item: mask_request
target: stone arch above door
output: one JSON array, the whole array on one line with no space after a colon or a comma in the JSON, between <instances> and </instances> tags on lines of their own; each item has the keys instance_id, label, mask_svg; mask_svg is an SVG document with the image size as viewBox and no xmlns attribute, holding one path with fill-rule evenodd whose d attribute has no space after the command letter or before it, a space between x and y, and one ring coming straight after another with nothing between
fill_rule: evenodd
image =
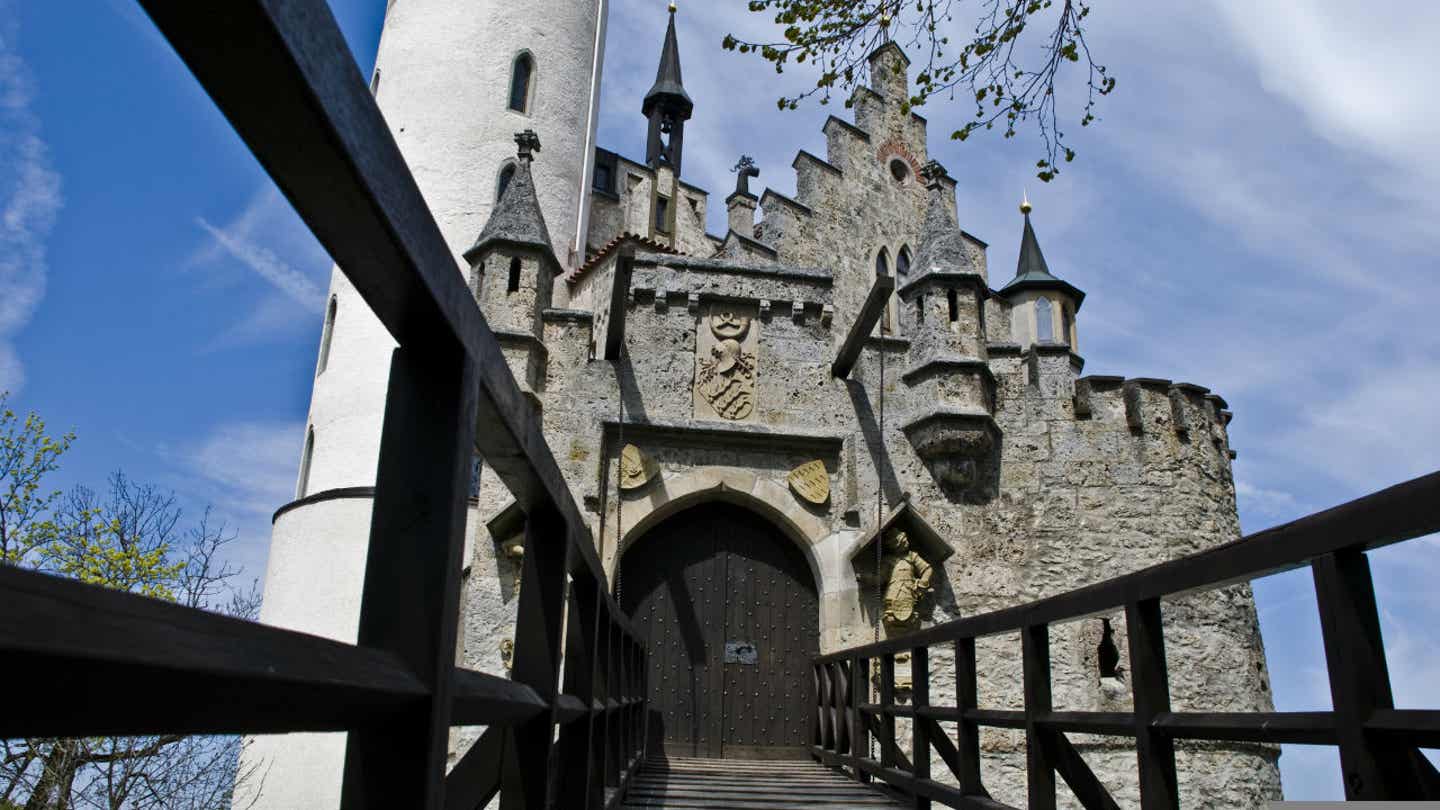
<instances>
[{"instance_id":1,"label":"stone arch above door","mask_svg":"<svg viewBox=\"0 0 1440 810\"><path fill-rule=\"evenodd\" d=\"M743 507L770 522L799 548L809 566L820 596L819 624L823 650L848 641L846 630L864 622L860 612L855 572L845 552L853 544L856 531L832 526L832 515L828 510L812 509L801 503L784 483L749 471L713 466L676 475L663 476L637 495L627 495L621 500L620 524L622 536L617 544L613 522L606 528L603 561L612 583L623 552L640 537L670 517L707 502L721 502Z\"/></svg>"}]
</instances>

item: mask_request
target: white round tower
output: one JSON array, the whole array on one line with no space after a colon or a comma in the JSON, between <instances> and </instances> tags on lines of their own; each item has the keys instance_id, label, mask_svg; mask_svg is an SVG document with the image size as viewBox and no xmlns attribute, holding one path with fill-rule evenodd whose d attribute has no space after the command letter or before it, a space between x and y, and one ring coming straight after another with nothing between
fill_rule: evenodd
<instances>
[{"instance_id":1,"label":"white round tower","mask_svg":"<svg viewBox=\"0 0 1440 810\"><path fill-rule=\"evenodd\" d=\"M531 128L543 139L544 151L532 164L535 191L551 236L555 257L570 270L586 227L607 1L599 0L389 0L371 88L456 261L456 273L468 272L461 256L482 231L516 157L514 133ZM281 508L274 521L261 622L350 642L356 637L376 468L393 340L338 268L333 271L294 502ZM343 734L294 734L254 738L244 752L244 765L265 776L241 787L241 794L260 790L255 808L321 808L338 806L345 740Z\"/></svg>"}]
</instances>

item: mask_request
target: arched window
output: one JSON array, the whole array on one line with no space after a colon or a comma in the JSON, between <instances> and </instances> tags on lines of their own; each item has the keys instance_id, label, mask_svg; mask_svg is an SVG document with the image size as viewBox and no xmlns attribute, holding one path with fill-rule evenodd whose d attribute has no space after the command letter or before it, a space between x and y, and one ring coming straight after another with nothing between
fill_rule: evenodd
<instances>
[{"instance_id":1,"label":"arched window","mask_svg":"<svg viewBox=\"0 0 1440 810\"><path fill-rule=\"evenodd\" d=\"M314 453L315 439L313 427L307 428L307 434L303 452L296 492L296 500L303 498L308 494L311 465Z\"/></svg>"},{"instance_id":2,"label":"arched window","mask_svg":"<svg viewBox=\"0 0 1440 810\"><path fill-rule=\"evenodd\" d=\"M1054 326L1052 318L1052 305L1048 298L1042 297L1036 301L1035 309L1037 342L1054 342Z\"/></svg>"},{"instance_id":3,"label":"arched window","mask_svg":"<svg viewBox=\"0 0 1440 810\"><path fill-rule=\"evenodd\" d=\"M887 302L881 315L880 330L882 335L892 334L894 330L895 320L893 307L894 299L893 295ZM875 274L877 278L890 275L890 269L888 251L883 246L877 254L875 262Z\"/></svg>"},{"instance_id":4,"label":"arched window","mask_svg":"<svg viewBox=\"0 0 1440 810\"><path fill-rule=\"evenodd\" d=\"M1061 304L1062 322L1062 341L1074 347L1075 341L1073 315L1071 308L1068 304Z\"/></svg>"},{"instance_id":5,"label":"arched window","mask_svg":"<svg viewBox=\"0 0 1440 810\"><path fill-rule=\"evenodd\" d=\"M521 53L515 60L512 71L512 80L510 90L509 109L523 113L527 113L530 99L530 88L534 65L532 57L529 53Z\"/></svg>"},{"instance_id":6,"label":"arched window","mask_svg":"<svg viewBox=\"0 0 1440 810\"><path fill-rule=\"evenodd\" d=\"M328 365L328 358L333 337L338 306L337 298L332 296L328 305L322 333L322 339L316 373L317 377L325 371Z\"/></svg>"},{"instance_id":7,"label":"arched window","mask_svg":"<svg viewBox=\"0 0 1440 810\"><path fill-rule=\"evenodd\" d=\"M911 256L908 247L902 247L898 253L896 265L897 274L902 277L908 276L911 265Z\"/></svg>"},{"instance_id":8,"label":"arched window","mask_svg":"<svg viewBox=\"0 0 1440 810\"><path fill-rule=\"evenodd\" d=\"M516 171L516 166L512 163L507 163L501 170L498 178L496 198L497 203L503 196Z\"/></svg>"}]
</instances>

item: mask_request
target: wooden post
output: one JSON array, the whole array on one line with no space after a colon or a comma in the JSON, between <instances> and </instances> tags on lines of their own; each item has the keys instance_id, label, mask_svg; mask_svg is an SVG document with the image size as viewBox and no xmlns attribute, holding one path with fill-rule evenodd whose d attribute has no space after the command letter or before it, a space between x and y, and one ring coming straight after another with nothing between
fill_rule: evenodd
<instances>
[{"instance_id":1,"label":"wooden post","mask_svg":"<svg viewBox=\"0 0 1440 810\"><path fill-rule=\"evenodd\" d=\"M1365 732L1364 725L1376 711L1395 708L1368 558L1359 550L1331 553L1315 560L1312 565L1330 682L1343 780L1347 800L1415 800L1429 798L1426 784L1434 769L1413 745L1382 745Z\"/></svg>"},{"instance_id":2,"label":"wooden post","mask_svg":"<svg viewBox=\"0 0 1440 810\"><path fill-rule=\"evenodd\" d=\"M461 561L478 389L476 370L457 342L440 342L393 351L381 444L357 644L394 653L433 691L429 697L396 716L390 727L353 732L347 743L341 802L343 808L411 807L440 810L443 800L459 607Z\"/></svg>"},{"instance_id":3,"label":"wooden post","mask_svg":"<svg viewBox=\"0 0 1440 810\"><path fill-rule=\"evenodd\" d=\"M896 745L896 723L893 709L895 702L894 688L895 678L895 660L894 653L883 653L880 659L880 672L881 678L879 692L881 735L881 765L890 769L898 764Z\"/></svg>"},{"instance_id":4,"label":"wooden post","mask_svg":"<svg viewBox=\"0 0 1440 810\"><path fill-rule=\"evenodd\" d=\"M1022 640L1025 728L1026 734L1028 802L1028 810L1056 810L1056 788L1055 771L1043 738L1044 730L1037 724L1038 715L1052 711L1048 625L1036 625L1023 628L1021 632Z\"/></svg>"},{"instance_id":5,"label":"wooden post","mask_svg":"<svg viewBox=\"0 0 1440 810\"><path fill-rule=\"evenodd\" d=\"M870 782L870 775L861 768L860 762L870 757L870 736L867 722L861 706L868 702L870 691L870 660L866 658L854 658L852 662L850 700L851 746L851 764L855 779L861 783Z\"/></svg>"},{"instance_id":6,"label":"wooden post","mask_svg":"<svg viewBox=\"0 0 1440 810\"><path fill-rule=\"evenodd\" d=\"M594 583L578 579L572 585L566 631L565 692L581 701L588 711L595 695L594 673L595 631L602 603ZM594 712L588 712L587 716L570 722L560 730L560 771L566 778L560 779L559 806L586 810L602 807L603 796L591 758L592 736L597 732Z\"/></svg>"},{"instance_id":7,"label":"wooden post","mask_svg":"<svg viewBox=\"0 0 1440 810\"><path fill-rule=\"evenodd\" d=\"M976 644L974 638L962 638L955 643L956 687L956 704L961 716L957 724L959 771L957 775L961 792L965 795L988 796L981 781L979 726L972 720L967 720L963 715L965 711L978 709L978 683L976 661Z\"/></svg>"},{"instance_id":8,"label":"wooden post","mask_svg":"<svg viewBox=\"0 0 1440 810\"><path fill-rule=\"evenodd\" d=\"M1179 797L1173 740L1155 731L1152 724L1157 715L1170 711L1167 662L1164 645L1161 603L1157 597L1126 605L1126 619L1133 685L1136 746L1142 810L1179 810Z\"/></svg>"},{"instance_id":9,"label":"wooden post","mask_svg":"<svg viewBox=\"0 0 1440 810\"><path fill-rule=\"evenodd\" d=\"M516 636L511 679L531 686L540 697L553 705L558 692L557 683L566 590L566 574L573 545L566 543L565 526L556 510L541 508L527 514L525 549L521 562L522 575L517 607ZM550 763L555 718L553 709L537 718L518 725L514 729L516 758L508 761L502 780L501 810L543 810L549 799Z\"/></svg>"},{"instance_id":10,"label":"wooden post","mask_svg":"<svg viewBox=\"0 0 1440 810\"><path fill-rule=\"evenodd\" d=\"M930 706L930 695L928 647L921 646L912 649L912 707L917 713L912 719L912 752L913 774L917 780L928 780L931 775L930 770L931 756L930 725L917 714L920 708ZM931 800L917 794L913 798L913 806L918 810L931 810Z\"/></svg>"}]
</instances>

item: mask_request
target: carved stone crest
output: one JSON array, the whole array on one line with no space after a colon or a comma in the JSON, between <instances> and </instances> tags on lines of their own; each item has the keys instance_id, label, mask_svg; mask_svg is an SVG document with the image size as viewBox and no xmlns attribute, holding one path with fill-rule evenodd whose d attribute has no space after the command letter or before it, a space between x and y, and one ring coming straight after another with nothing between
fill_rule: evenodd
<instances>
[{"instance_id":1,"label":"carved stone crest","mask_svg":"<svg viewBox=\"0 0 1440 810\"><path fill-rule=\"evenodd\" d=\"M827 502L830 494L829 475L822 460L812 460L792 470L788 476L788 482L794 493L809 503L819 506Z\"/></svg>"},{"instance_id":2,"label":"carved stone crest","mask_svg":"<svg viewBox=\"0 0 1440 810\"><path fill-rule=\"evenodd\" d=\"M633 444L627 444L622 450L620 457L620 468L619 472L620 486L621 490L633 490L642 487L654 478L659 469L658 464L645 452Z\"/></svg>"},{"instance_id":3,"label":"carved stone crest","mask_svg":"<svg viewBox=\"0 0 1440 810\"><path fill-rule=\"evenodd\" d=\"M749 419L755 410L757 360L752 314L721 305L712 308L697 336L697 365L695 389L697 415L739 421Z\"/></svg>"}]
</instances>

